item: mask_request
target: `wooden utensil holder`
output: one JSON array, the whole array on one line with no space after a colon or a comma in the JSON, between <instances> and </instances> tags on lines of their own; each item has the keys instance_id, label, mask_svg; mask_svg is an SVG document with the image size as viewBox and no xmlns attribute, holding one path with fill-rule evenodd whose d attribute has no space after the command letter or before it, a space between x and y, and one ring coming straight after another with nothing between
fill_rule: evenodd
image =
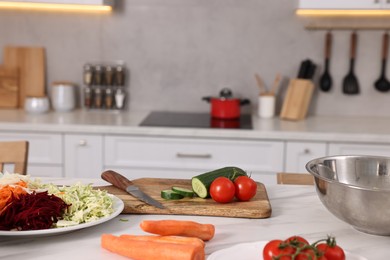
<instances>
[{"instance_id":1,"label":"wooden utensil holder","mask_svg":"<svg viewBox=\"0 0 390 260\"><path fill-rule=\"evenodd\" d=\"M292 120L298 121L303 119L306 117L312 96L314 89L314 85L311 80L303 79L294 79L290 80L286 95L283 104L280 116L281 119Z\"/></svg>"}]
</instances>

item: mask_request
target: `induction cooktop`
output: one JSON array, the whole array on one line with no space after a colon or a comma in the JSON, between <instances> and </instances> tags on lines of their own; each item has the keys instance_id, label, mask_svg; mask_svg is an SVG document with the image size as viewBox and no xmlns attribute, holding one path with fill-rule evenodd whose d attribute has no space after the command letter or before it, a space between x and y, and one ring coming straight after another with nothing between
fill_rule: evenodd
<instances>
[{"instance_id":1,"label":"induction cooktop","mask_svg":"<svg viewBox=\"0 0 390 260\"><path fill-rule=\"evenodd\" d=\"M252 118L250 114L244 114L238 119L220 119L212 118L209 113L176 112L166 111L152 111L140 124L140 126L161 127L171 127L194 128L210 128L243 129L252 129Z\"/></svg>"}]
</instances>

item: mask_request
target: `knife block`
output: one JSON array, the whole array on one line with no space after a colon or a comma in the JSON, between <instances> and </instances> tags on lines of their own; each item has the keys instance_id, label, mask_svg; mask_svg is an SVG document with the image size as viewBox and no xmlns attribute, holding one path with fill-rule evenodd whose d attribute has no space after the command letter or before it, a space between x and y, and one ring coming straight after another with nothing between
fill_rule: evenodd
<instances>
[{"instance_id":1,"label":"knife block","mask_svg":"<svg viewBox=\"0 0 390 260\"><path fill-rule=\"evenodd\" d=\"M314 89L314 85L311 80L303 79L292 79L289 83L286 95L283 104L280 116L281 120L282 119L297 121L302 120L306 117Z\"/></svg>"}]
</instances>

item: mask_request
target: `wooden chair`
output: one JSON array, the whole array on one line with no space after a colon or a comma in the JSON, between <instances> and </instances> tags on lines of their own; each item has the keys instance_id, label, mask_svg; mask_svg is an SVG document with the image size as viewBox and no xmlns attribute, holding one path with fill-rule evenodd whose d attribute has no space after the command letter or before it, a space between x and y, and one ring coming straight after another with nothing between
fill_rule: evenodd
<instances>
[{"instance_id":1,"label":"wooden chair","mask_svg":"<svg viewBox=\"0 0 390 260\"><path fill-rule=\"evenodd\" d=\"M22 174L26 176L27 170L29 143L28 141L9 141L5 142L0 142L0 172L4 172L4 165L13 165L14 169L12 173L17 173Z\"/></svg>"},{"instance_id":2,"label":"wooden chair","mask_svg":"<svg viewBox=\"0 0 390 260\"><path fill-rule=\"evenodd\" d=\"M297 173L277 173L277 184L286 184L305 185L314 185L314 178L313 176L309 174Z\"/></svg>"}]
</instances>

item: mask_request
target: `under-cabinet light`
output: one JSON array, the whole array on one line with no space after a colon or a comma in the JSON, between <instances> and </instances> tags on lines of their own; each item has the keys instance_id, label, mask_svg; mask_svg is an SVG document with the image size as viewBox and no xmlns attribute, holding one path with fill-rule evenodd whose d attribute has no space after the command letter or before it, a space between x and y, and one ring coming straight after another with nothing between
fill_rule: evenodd
<instances>
[{"instance_id":1,"label":"under-cabinet light","mask_svg":"<svg viewBox=\"0 0 390 260\"><path fill-rule=\"evenodd\" d=\"M74 1L70 4L60 3L52 3L41 1L43 2L24 2L16 1L12 2L8 1L0 1L0 9L18 9L28 10L51 11L63 11L80 12L78 11L85 12L108 12L112 11L112 5L97 4L93 4L89 3L85 4L78 4L72 3L76 1ZM104 3L101 1L96 1L100 3ZM91 2L90 0L85 2Z\"/></svg>"},{"instance_id":2,"label":"under-cabinet light","mask_svg":"<svg viewBox=\"0 0 390 260\"><path fill-rule=\"evenodd\" d=\"M390 14L390 10L354 10L350 9L346 10L321 9L298 9L296 12L297 15L304 16L357 16L389 16Z\"/></svg>"}]
</instances>

